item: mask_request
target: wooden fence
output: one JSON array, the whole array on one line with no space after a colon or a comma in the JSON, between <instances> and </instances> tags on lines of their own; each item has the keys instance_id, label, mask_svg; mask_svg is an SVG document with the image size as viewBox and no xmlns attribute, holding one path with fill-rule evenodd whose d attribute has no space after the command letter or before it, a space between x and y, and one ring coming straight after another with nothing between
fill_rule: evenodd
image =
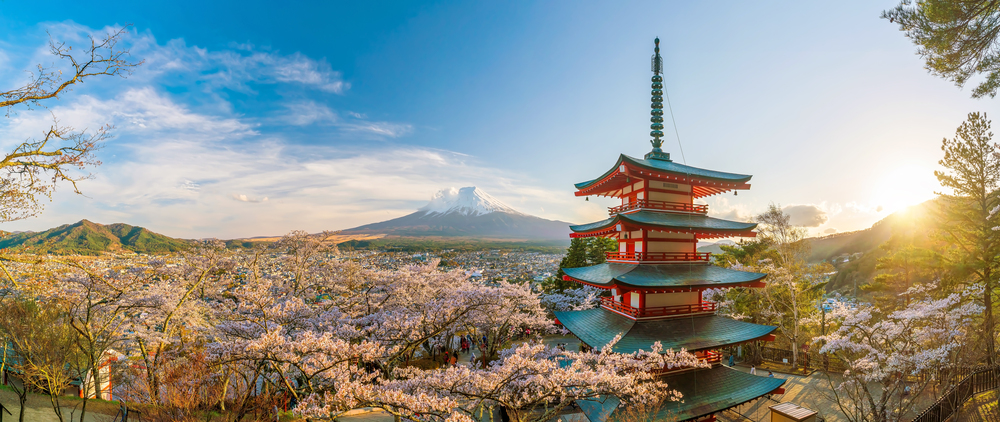
<instances>
[{"instance_id":1,"label":"wooden fence","mask_svg":"<svg viewBox=\"0 0 1000 422\"><path fill-rule=\"evenodd\" d=\"M960 369L957 374L965 374L964 378L945 393L933 404L911 421L915 422L942 422L946 420L965 402L977 394L995 389L1000 388L1000 364L999 366Z\"/></svg>"},{"instance_id":2,"label":"wooden fence","mask_svg":"<svg viewBox=\"0 0 1000 422\"><path fill-rule=\"evenodd\" d=\"M847 365L841 360L835 356L826 354L821 354L816 351L800 352L798 356L799 359L798 364L801 366L806 363L806 356L808 355L809 368L827 371L832 371L841 372L847 369ZM767 347L761 347L761 356L763 360L778 363L791 363L793 358L791 350Z\"/></svg>"}]
</instances>

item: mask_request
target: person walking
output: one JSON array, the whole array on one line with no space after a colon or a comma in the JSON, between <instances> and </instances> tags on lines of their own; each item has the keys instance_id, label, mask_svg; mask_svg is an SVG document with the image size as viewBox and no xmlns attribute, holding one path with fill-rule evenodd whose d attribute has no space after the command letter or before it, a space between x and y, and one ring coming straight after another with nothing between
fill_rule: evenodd
<instances>
[{"instance_id":1,"label":"person walking","mask_svg":"<svg viewBox=\"0 0 1000 422\"><path fill-rule=\"evenodd\" d=\"M734 355L730 354L729 357L729 365L730 367L734 367Z\"/></svg>"},{"instance_id":2,"label":"person walking","mask_svg":"<svg viewBox=\"0 0 1000 422\"><path fill-rule=\"evenodd\" d=\"M457 358L457 354L451 357L450 362L449 362L452 367L456 367L458 359Z\"/></svg>"},{"instance_id":3,"label":"person walking","mask_svg":"<svg viewBox=\"0 0 1000 422\"><path fill-rule=\"evenodd\" d=\"M756 375L756 370L755 366L752 365L751 367L750 374L752 375Z\"/></svg>"},{"instance_id":4,"label":"person walking","mask_svg":"<svg viewBox=\"0 0 1000 422\"><path fill-rule=\"evenodd\" d=\"M768 372L768 377L770 378L774 378L774 376L773 372L769 371Z\"/></svg>"}]
</instances>

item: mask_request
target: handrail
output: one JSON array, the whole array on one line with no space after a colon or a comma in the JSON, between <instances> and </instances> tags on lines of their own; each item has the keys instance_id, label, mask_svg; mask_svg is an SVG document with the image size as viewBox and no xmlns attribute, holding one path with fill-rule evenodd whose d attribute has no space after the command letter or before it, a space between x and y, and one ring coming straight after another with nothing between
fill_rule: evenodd
<instances>
[{"instance_id":1,"label":"handrail","mask_svg":"<svg viewBox=\"0 0 1000 422\"><path fill-rule=\"evenodd\" d=\"M973 372L951 388L930 406L913 419L912 422L934 422L946 420L962 405L968 400L979 393L1000 388L1000 365L981 369Z\"/></svg>"},{"instance_id":2,"label":"handrail","mask_svg":"<svg viewBox=\"0 0 1000 422\"><path fill-rule=\"evenodd\" d=\"M649 209L707 214L708 208L708 204L692 204L676 202L660 201L654 201L646 199L638 199L622 205L609 208L609 215L612 215L623 212L638 209Z\"/></svg>"},{"instance_id":3,"label":"handrail","mask_svg":"<svg viewBox=\"0 0 1000 422\"><path fill-rule=\"evenodd\" d=\"M693 304L653 307L638 308L616 301L610 297L601 297L601 307L624 314L633 318L660 317L697 313L712 312L717 311L717 303L705 301Z\"/></svg>"},{"instance_id":4,"label":"handrail","mask_svg":"<svg viewBox=\"0 0 1000 422\"><path fill-rule=\"evenodd\" d=\"M702 253L696 252L692 253L686 252L606 252L606 259L610 261L638 261L642 262L651 261L657 262L672 261L709 261L711 253Z\"/></svg>"}]
</instances>

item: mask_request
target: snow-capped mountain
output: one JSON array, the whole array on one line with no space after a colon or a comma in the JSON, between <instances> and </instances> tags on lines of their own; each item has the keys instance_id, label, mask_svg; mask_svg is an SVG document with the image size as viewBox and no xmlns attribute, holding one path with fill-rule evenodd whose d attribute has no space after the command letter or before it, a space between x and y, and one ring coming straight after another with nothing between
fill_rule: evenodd
<instances>
[{"instance_id":1,"label":"snow-capped mountain","mask_svg":"<svg viewBox=\"0 0 1000 422\"><path fill-rule=\"evenodd\" d=\"M495 212L524 215L495 198L484 191L474 187L453 188L443 189L434 194L428 204L418 210L423 212L427 215L457 213L463 215L483 215Z\"/></svg>"},{"instance_id":2,"label":"snow-capped mountain","mask_svg":"<svg viewBox=\"0 0 1000 422\"><path fill-rule=\"evenodd\" d=\"M569 241L569 223L544 219L519 212L480 189L475 187L443 189L434 194L428 204L411 214L383 222L370 224L342 231L345 234L364 233L419 237L424 236L450 236L539 240L558 240Z\"/></svg>"}]
</instances>

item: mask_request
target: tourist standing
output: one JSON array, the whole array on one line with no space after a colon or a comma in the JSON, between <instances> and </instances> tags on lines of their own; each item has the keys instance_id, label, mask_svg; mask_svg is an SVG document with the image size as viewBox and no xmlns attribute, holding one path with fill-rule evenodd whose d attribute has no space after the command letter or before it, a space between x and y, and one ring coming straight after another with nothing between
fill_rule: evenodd
<instances>
[{"instance_id":1,"label":"tourist standing","mask_svg":"<svg viewBox=\"0 0 1000 422\"><path fill-rule=\"evenodd\" d=\"M755 366L752 365L751 367L750 374L752 375L756 375L756 370Z\"/></svg>"}]
</instances>

